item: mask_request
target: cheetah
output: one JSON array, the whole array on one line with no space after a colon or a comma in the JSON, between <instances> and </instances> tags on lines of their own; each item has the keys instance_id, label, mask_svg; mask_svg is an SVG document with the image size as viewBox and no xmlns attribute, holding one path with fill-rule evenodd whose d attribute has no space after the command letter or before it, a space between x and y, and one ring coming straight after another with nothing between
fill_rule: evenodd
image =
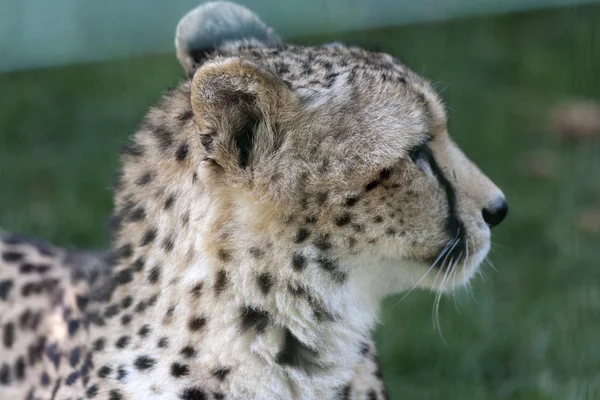
<instances>
[{"instance_id":1,"label":"cheetah","mask_svg":"<svg viewBox=\"0 0 600 400\"><path fill-rule=\"evenodd\" d=\"M335 43L314 47L286 44L251 11L229 2L203 4L183 17L176 30L176 50L186 78L150 109L137 132L122 150L122 164L115 186L112 250L107 254L75 253L6 233L0 234L0 333L0 397L4 399L208 400L279 399L387 399L372 337L383 298L418 287L444 293L469 282L490 249L490 229L502 221L509 210L503 193L460 150L448 136L444 106L428 82L390 55Z\"/></svg>"}]
</instances>

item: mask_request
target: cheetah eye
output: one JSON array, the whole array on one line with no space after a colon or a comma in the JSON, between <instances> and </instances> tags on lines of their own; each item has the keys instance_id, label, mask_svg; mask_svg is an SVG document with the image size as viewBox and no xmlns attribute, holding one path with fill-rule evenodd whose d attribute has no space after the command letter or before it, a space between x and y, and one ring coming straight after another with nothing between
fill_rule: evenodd
<instances>
[{"instance_id":1,"label":"cheetah eye","mask_svg":"<svg viewBox=\"0 0 600 400\"><path fill-rule=\"evenodd\" d=\"M418 161L423 160L426 156L427 147L426 143L418 145L409 151L409 156L412 161L416 164Z\"/></svg>"},{"instance_id":2,"label":"cheetah eye","mask_svg":"<svg viewBox=\"0 0 600 400\"><path fill-rule=\"evenodd\" d=\"M432 139L432 136L427 136L426 140L418 145L412 148L409 152L409 156L414 163L417 164L422 160L426 160L429 149L427 145Z\"/></svg>"}]
</instances>

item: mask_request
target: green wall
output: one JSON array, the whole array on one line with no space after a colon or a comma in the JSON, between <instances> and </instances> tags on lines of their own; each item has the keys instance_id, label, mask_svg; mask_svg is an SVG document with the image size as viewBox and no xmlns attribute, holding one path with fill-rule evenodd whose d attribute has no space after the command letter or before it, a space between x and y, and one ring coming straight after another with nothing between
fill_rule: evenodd
<instances>
[{"instance_id":1,"label":"green wall","mask_svg":"<svg viewBox=\"0 0 600 400\"><path fill-rule=\"evenodd\" d=\"M172 50L174 30L179 18L189 10L200 3L195 0L0 0L0 72L9 70L115 58L148 53L158 53ZM428 20L443 19L472 14L504 12L523 9L588 3L592 0L302 0L298 1L280 0L243 0L238 2L251 8L285 37L291 37L312 34L337 32L402 24Z\"/></svg>"}]
</instances>

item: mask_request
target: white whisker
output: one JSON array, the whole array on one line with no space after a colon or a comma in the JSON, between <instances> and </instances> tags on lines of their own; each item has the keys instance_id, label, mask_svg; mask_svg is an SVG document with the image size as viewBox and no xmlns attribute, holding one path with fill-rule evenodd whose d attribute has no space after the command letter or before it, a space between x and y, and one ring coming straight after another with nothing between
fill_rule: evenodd
<instances>
[{"instance_id":1,"label":"white whisker","mask_svg":"<svg viewBox=\"0 0 600 400\"><path fill-rule=\"evenodd\" d=\"M487 256L484 260L484 261L488 263L488 264L495 272L499 272L497 268L495 266L489 259Z\"/></svg>"},{"instance_id":2,"label":"white whisker","mask_svg":"<svg viewBox=\"0 0 600 400\"><path fill-rule=\"evenodd\" d=\"M448 283L451 279L452 274L460 260L463 253L461 252L455 261L453 258L450 261L449 266L446 270L444 277L440 285L440 289L437 294L434 304L434 327L436 327L441 339L446 346L447 343L443 334L440 321L439 314L439 306L441 302L441 298L443 294L444 289Z\"/></svg>"},{"instance_id":3,"label":"white whisker","mask_svg":"<svg viewBox=\"0 0 600 400\"><path fill-rule=\"evenodd\" d=\"M436 265L438 261L442 258L444 254L448 249L452 242L451 240L442 250L432 264L421 278L413 285L409 291L392 306L392 308L399 304L402 301L420 284ZM439 275L439 270L438 273ZM437 275L436 278L437 280Z\"/></svg>"}]
</instances>

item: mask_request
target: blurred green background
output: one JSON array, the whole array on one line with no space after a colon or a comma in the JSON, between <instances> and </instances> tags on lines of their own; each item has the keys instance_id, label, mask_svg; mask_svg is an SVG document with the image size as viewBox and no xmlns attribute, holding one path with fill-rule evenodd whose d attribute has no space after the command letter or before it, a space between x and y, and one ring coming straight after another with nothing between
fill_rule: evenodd
<instances>
[{"instance_id":1,"label":"blurred green background","mask_svg":"<svg viewBox=\"0 0 600 400\"><path fill-rule=\"evenodd\" d=\"M385 376L393 399L600 399L600 137L597 105L579 101L600 100L600 5L592 5L464 19L300 39L296 42L316 44L333 39L388 51L434 81L448 104L451 134L467 154L503 189L512 207L507 220L494 233L491 259L496 269L484 264L481 275L468 289L443 298L440 308L442 337L432 326L433 294L416 291L399 303L396 297L387 301L377 339ZM0 228L25 233L68 247L107 247L108 235L104 226L111 209L110 183L117 166L116 149L136 128L148 107L183 76L173 54L125 60L0 74Z\"/></svg>"}]
</instances>

